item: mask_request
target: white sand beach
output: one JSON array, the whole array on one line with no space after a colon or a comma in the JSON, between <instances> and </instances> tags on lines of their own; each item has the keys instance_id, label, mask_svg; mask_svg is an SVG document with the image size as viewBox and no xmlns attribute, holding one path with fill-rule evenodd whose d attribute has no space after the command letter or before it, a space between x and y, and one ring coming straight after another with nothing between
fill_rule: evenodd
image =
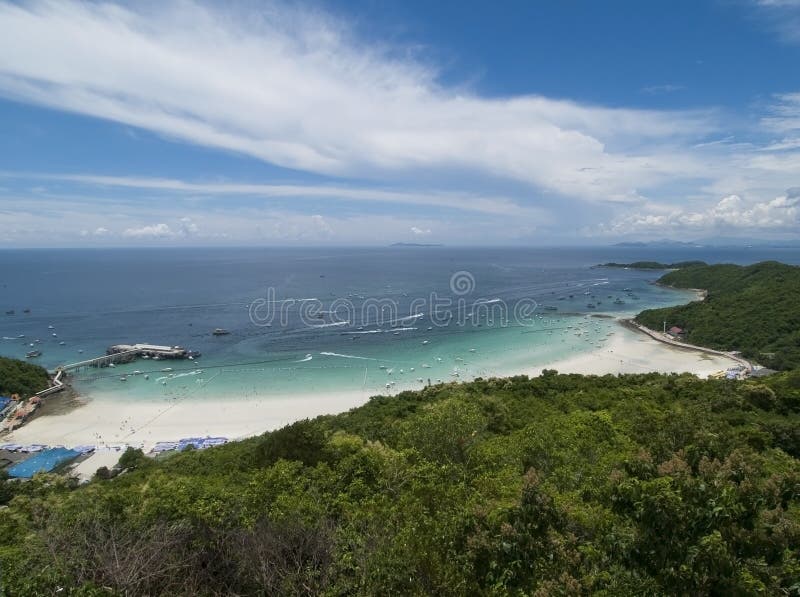
<instances>
[{"instance_id":1,"label":"white sand beach","mask_svg":"<svg viewBox=\"0 0 800 597\"><path fill-rule=\"evenodd\" d=\"M191 436L219 436L236 439L257 435L307 417L339 413L366 403L369 393L355 391L319 394L280 396L268 395L243 398L227 397L221 401L184 399L172 402L134 401L121 402L101 396L91 397L81 406L63 414L40 416L4 439L9 442L72 446L80 444L111 445L127 444L148 449L158 441L172 441ZM605 374L656 372L688 372L703 377L736 364L732 359L692 350L673 347L619 325L603 346L595 350L527 370L514 372L537 376L544 369L555 369L562 373Z\"/></svg>"},{"instance_id":2,"label":"white sand beach","mask_svg":"<svg viewBox=\"0 0 800 597\"><path fill-rule=\"evenodd\" d=\"M527 370L523 373L533 376L539 375L543 369L555 369L561 373L604 374L644 373L649 372L672 373L692 373L703 379L713 373L739 364L736 360L691 349L672 346L655 340L644 334L619 325L615 331L603 347L551 363L547 365Z\"/></svg>"}]
</instances>

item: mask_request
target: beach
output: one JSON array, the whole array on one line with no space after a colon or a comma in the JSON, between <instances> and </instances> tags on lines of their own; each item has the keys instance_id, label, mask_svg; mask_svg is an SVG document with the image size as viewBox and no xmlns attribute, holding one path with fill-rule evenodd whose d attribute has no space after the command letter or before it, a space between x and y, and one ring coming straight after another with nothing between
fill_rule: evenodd
<instances>
[{"instance_id":1,"label":"beach","mask_svg":"<svg viewBox=\"0 0 800 597\"><path fill-rule=\"evenodd\" d=\"M70 446L88 444L101 446L130 445L149 450L158 441L174 441L184 437L222 436L232 440L255 436L302 419L343 412L366 403L372 393L364 391L320 391L288 395L264 393L240 398L227 396L222 400L195 400L187 398L164 402L126 400L121 401L99 394L80 400L81 406L38 417L6 437L4 441L26 444L35 443ZM497 376L517 374L539 375L543 369L554 369L562 373L575 373L596 375L653 372L687 372L702 377L738 364L733 359L668 345L618 324L613 333L600 347L539 366L513 371L498 367Z\"/></svg>"}]
</instances>

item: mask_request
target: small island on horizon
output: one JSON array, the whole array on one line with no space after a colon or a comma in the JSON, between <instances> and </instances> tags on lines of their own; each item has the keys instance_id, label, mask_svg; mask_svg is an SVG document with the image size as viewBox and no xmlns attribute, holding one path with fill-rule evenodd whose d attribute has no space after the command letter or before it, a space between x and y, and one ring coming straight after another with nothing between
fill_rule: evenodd
<instances>
[{"instance_id":1,"label":"small island on horizon","mask_svg":"<svg viewBox=\"0 0 800 597\"><path fill-rule=\"evenodd\" d=\"M390 245L390 247L413 247L417 248L422 247L442 247L445 245L438 243L414 243L402 242L398 242Z\"/></svg>"},{"instance_id":2,"label":"small island on horizon","mask_svg":"<svg viewBox=\"0 0 800 597\"><path fill-rule=\"evenodd\" d=\"M649 270L684 269L692 267L700 267L709 265L706 262L698 260L685 261L672 263L665 263L653 261L639 261L628 263L623 263L609 262L597 265L597 267L633 269Z\"/></svg>"}]
</instances>

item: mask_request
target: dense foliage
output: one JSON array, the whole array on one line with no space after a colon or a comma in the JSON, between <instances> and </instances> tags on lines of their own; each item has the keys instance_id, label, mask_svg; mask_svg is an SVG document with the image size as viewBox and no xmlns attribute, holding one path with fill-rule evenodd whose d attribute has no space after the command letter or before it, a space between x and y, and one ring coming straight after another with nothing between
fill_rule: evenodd
<instances>
[{"instance_id":1,"label":"dense foliage","mask_svg":"<svg viewBox=\"0 0 800 597\"><path fill-rule=\"evenodd\" d=\"M636 261L638 262L626 263L621 263L611 262L602 264L602 267L624 268L635 269L678 269L708 265L702 261L687 261L671 263L664 263L652 261Z\"/></svg>"},{"instance_id":2,"label":"dense foliage","mask_svg":"<svg viewBox=\"0 0 800 597\"><path fill-rule=\"evenodd\" d=\"M7 595L74 594L86 595L361 594L521 595L800 594L800 372L782 373L762 382L701 381L689 375L577 376L546 372L536 379L520 377L435 386L393 397L378 397L350 413L304 421L251 440L153 461L132 450L124 456L125 473L78 488L49 476L0 486L12 501L0 513L0 562Z\"/></svg>"},{"instance_id":3,"label":"dense foliage","mask_svg":"<svg viewBox=\"0 0 800 597\"><path fill-rule=\"evenodd\" d=\"M661 329L665 320L667 327L678 326L686 330L686 340L691 343L727 350L740 350L744 355L776 369L787 369L800 366L800 267L771 262L764 262L748 266L728 265L695 266L668 273L660 279L659 283L679 288L701 288L709 291L705 300L675 307L643 311L637 317L637 321L650 328Z\"/></svg>"},{"instance_id":4,"label":"dense foliage","mask_svg":"<svg viewBox=\"0 0 800 597\"><path fill-rule=\"evenodd\" d=\"M0 395L7 396L18 393L21 397L26 398L49 386L49 379L47 371L39 366L15 359L0 357Z\"/></svg>"}]
</instances>

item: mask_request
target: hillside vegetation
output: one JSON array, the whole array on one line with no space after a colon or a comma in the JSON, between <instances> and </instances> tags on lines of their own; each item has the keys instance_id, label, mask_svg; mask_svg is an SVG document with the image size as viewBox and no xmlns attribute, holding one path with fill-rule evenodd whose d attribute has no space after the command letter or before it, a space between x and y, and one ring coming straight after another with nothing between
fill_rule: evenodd
<instances>
[{"instance_id":1,"label":"hillside vegetation","mask_svg":"<svg viewBox=\"0 0 800 597\"><path fill-rule=\"evenodd\" d=\"M708 290L706 300L675 307L642 311L637 317L637 321L650 328L660 330L665 320L667 327L678 326L685 329L687 342L724 350L738 350L764 365L778 369L788 369L800 366L800 267L771 262L763 262L749 266L727 265L692 266L669 273L660 278L659 283L678 288L699 288Z\"/></svg>"},{"instance_id":2,"label":"hillside vegetation","mask_svg":"<svg viewBox=\"0 0 800 597\"><path fill-rule=\"evenodd\" d=\"M0 395L7 396L18 393L21 397L26 398L49 386L49 376L45 369L36 365L15 359L0 357Z\"/></svg>"},{"instance_id":3,"label":"hillside vegetation","mask_svg":"<svg viewBox=\"0 0 800 597\"><path fill-rule=\"evenodd\" d=\"M782 373L761 382L701 381L689 375L577 376L546 372L538 378L515 377L436 386L391 397L378 397L349 413L300 422L260 437L201 452L187 452L156 462L130 450L122 460L127 473L80 487L43 475L28 483L0 483L0 542L3 581L7 595L424 595L713 595L800 594L800 372Z\"/></svg>"}]
</instances>

